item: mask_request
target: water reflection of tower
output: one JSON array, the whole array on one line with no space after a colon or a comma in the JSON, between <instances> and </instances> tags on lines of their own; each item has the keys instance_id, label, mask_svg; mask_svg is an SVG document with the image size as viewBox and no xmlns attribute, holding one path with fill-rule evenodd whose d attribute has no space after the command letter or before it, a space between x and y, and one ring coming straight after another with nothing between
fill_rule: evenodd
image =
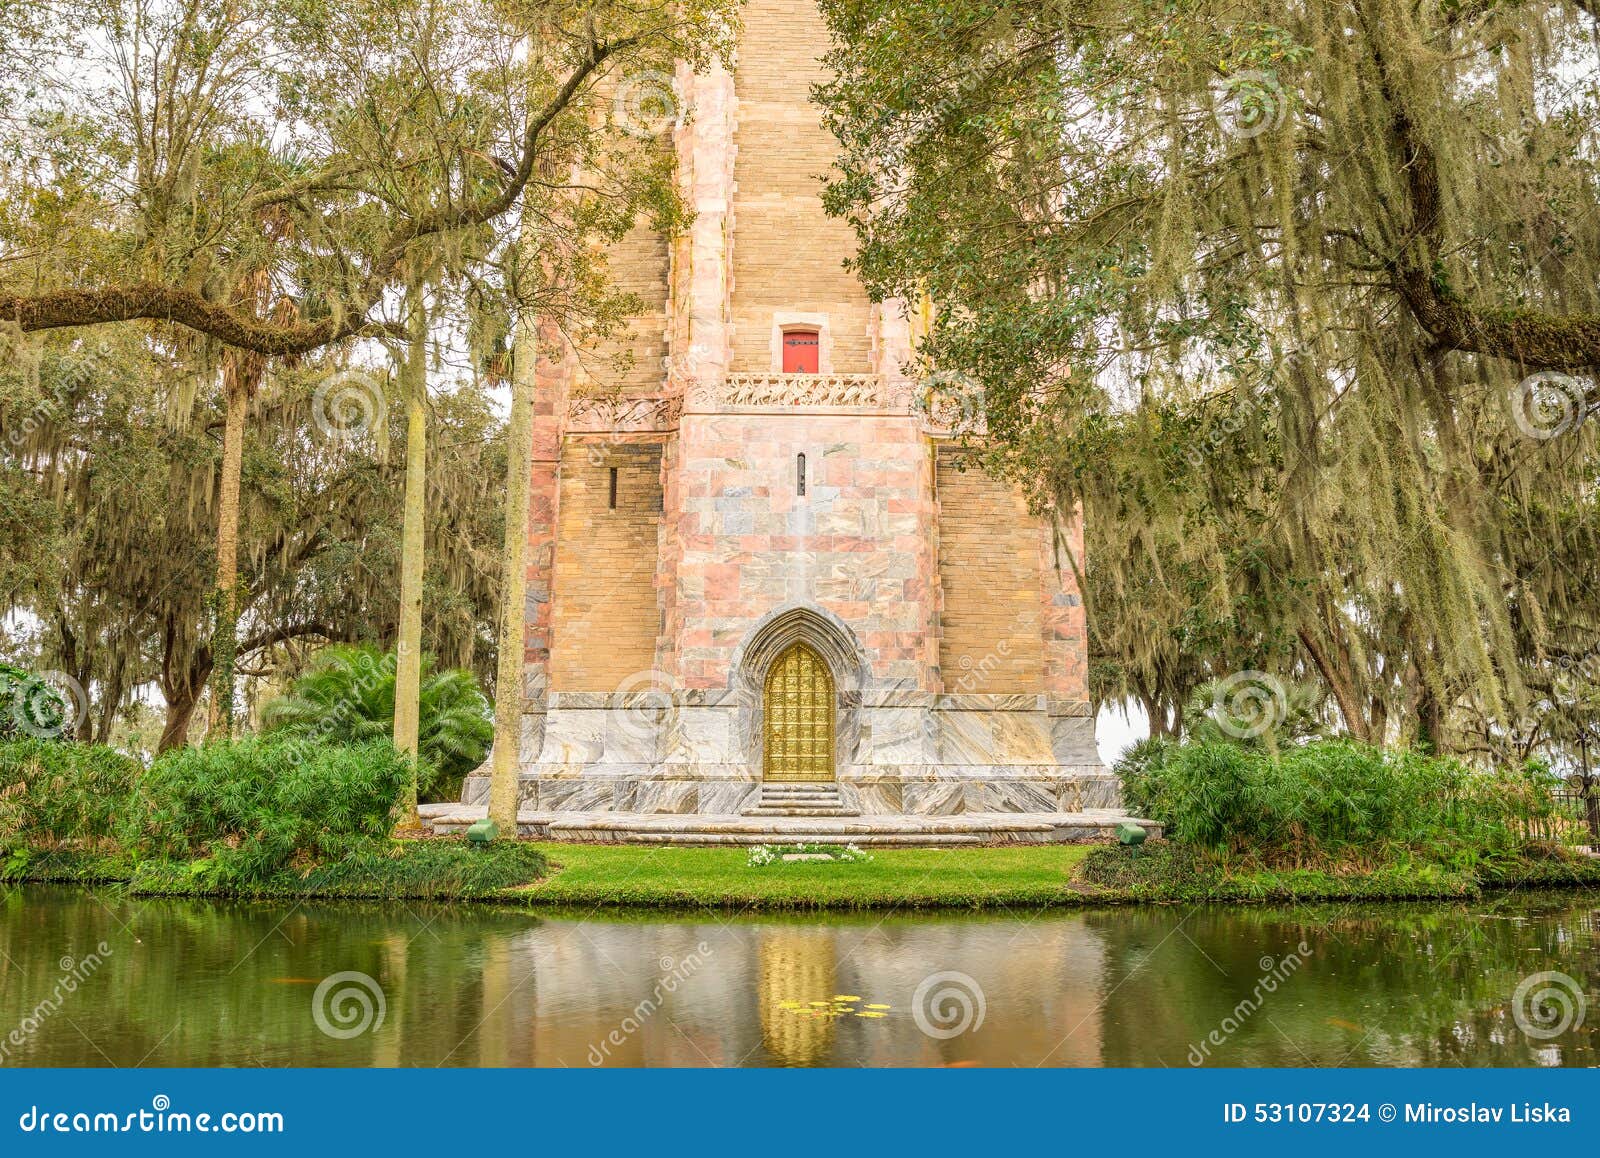
<instances>
[{"instance_id":1,"label":"water reflection of tower","mask_svg":"<svg viewBox=\"0 0 1600 1158\"><path fill-rule=\"evenodd\" d=\"M759 980L757 993L763 1044L774 1062L787 1066L812 1066L826 1064L833 1052L835 1040L835 1020L823 1006L812 1006L811 1002L830 1003L836 992L836 956L835 931L828 928L776 928L762 931L758 949ZM782 1003L800 1003L801 1010L779 1008Z\"/></svg>"}]
</instances>

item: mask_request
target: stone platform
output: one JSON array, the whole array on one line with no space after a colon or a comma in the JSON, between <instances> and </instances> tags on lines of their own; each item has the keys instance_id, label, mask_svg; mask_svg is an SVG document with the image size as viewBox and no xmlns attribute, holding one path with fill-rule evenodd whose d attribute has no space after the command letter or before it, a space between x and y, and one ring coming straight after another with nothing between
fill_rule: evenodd
<instances>
[{"instance_id":1,"label":"stone platform","mask_svg":"<svg viewBox=\"0 0 1600 1158\"><path fill-rule=\"evenodd\" d=\"M1119 809L1092 809L1076 812L1013 813L967 813L958 815L768 816L605 812L543 812L524 809L518 813L518 834L554 841L699 846L755 845L777 843L853 844L866 846L950 847L955 846L1066 843L1115 840L1115 826L1126 821L1139 824L1155 835L1160 835L1160 825L1124 815ZM420 807L423 821L438 833L460 832L487 813L482 805L432 804Z\"/></svg>"}]
</instances>

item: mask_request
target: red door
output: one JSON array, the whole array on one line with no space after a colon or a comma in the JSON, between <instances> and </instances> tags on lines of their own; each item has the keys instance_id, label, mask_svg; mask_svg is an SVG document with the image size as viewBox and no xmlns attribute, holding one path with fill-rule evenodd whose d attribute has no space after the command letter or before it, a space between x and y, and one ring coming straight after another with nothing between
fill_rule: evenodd
<instances>
[{"instance_id":1,"label":"red door","mask_svg":"<svg viewBox=\"0 0 1600 1158\"><path fill-rule=\"evenodd\" d=\"M819 334L817 330L791 330L784 332L782 368L785 374L815 374L819 372Z\"/></svg>"}]
</instances>

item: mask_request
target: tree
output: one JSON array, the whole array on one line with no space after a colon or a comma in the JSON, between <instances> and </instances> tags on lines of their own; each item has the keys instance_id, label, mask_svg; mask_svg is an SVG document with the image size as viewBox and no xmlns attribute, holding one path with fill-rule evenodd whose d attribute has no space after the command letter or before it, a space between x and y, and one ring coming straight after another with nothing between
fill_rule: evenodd
<instances>
[{"instance_id":1,"label":"tree","mask_svg":"<svg viewBox=\"0 0 1600 1158\"><path fill-rule=\"evenodd\" d=\"M421 280L414 280L410 288L411 336L403 372L406 419L406 457L400 561L401 571L396 670L393 693L392 739L399 750L414 757L418 755L422 664L422 612L427 451L427 363L428 318ZM418 784L414 777L402 793L398 808L402 830L418 830L421 826L417 810Z\"/></svg>"},{"instance_id":2,"label":"tree","mask_svg":"<svg viewBox=\"0 0 1600 1158\"><path fill-rule=\"evenodd\" d=\"M983 393L990 465L1027 483L1040 506L1083 504L1087 530L1085 582L1099 694L1141 696L1169 722L1200 678L1257 667L1321 681L1345 730L1358 737L1458 746L1476 717L1515 718L1530 693L1523 677L1545 656L1581 656L1600 643L1600 605L1581 578L1598 539L1593 367L1600 364L1600 183L1593 150L1597 103L1594 15L1577 5L1356 0L1286 7L1264 3L998 4L961 0L822 0L836 39L834 80L819 91L845 152L826 199L860 234L857 268L875 296L928 297L938 306L920 357Z\"/></svg>"},{"instance_id":3,"label":"tree","mask_svg":"<svg viewBox=\"0 0 1600 1158\"><path fill-rule=\"evenodd\" d=\"M530 495L530 468L533 444L537 354L536 335L529 319L518 326L513 352L511 411L507 431L507 460L506 497L501 565L502 585L499 618L494 740L491 755L489 817L500 833L513 840L517 832L519 757L524 694L523 653L525 634L526 569L525 564Z\"/></svg>"},{"instance_id":4,"label":"tree","mask_svg":"<svg viewBox=\"0 0 1600 1158\"><path fill-rule=\"evenodd\" d=\"M24 112L0 127L5 165L0 212L0 317L21 333L135 320L186 327L231 348L275 358L305 355L360 335L396 330L381 308L419 253L447 251L520 209L536 216L566 199L566 175L580 165L597 193L662 178L664 169L646 175L608 137L599 86L616 70L671 69L675 59L700 61L729 38L736 6L731 0L503 4L493 0L272 0L252 6L201 0L118 0L90 3L24 1L13 17L38 38L0 42L0 74L26 49L50 58L35 75L36 94L11 93ZM263 316L254 301L234 298L241 271L270 270L274 293L301 304L293 318ZM268 238L253 226L263 212L278 215L288 227ZM550 254L545 268L561 271L560 255Z\"/></svg>"},{"instance_id":5,"label":"tree","mask_svg":"<svg viewBox=\"0 0 1600 1158\"><path fill-rule=\"evenodd\" d=\"M140 686L155 682L167 701L162 749L184 743L214 667L211 614L224 404L205 371L191 372L166 349L124 328L87 337L51 336L27 359L0 369L0 573L0 607L34 626L27 667L64 670L89 692L95 710L78 719L80 738L104 741ZM240 637L237 663L247 693L279 683L303 666L307 645L363 637L392 647L397 627L400 523L399 430L379 423L391 387L384 377L318 361L280 372L264 383L243 441L240 495ZM492 669L496 560L504 453L503 428L482 393L470 387L439 391L428 414L435 462L428 478L425 631L431 650L450 666ZM340 428L329 420L353 384L365 409Z\"/></svg>"}]
</instances>

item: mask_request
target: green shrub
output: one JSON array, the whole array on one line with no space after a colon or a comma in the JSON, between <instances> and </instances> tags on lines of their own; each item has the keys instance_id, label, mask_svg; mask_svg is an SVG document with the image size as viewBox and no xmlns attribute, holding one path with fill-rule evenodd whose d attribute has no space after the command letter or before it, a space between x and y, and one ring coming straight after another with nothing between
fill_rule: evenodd
<instances>
[{"instance_id":1,"label":"green shrub","mask_svg":"<svg viewBox=\"0 0 1600 1158\"><path fill-rule=\"evenodd\" d=\"M61 693L38 676L7 663L0 662L0 741L31 738L44 739L60 739L70 724L72 707Z\"/></svg>"},{"instance_id":2,"label":"green shrub","mask_svg":"<svg viewBox=\"0 0 1600 1158\"><path fill-rule=\"evenodd\" d=\"M542 854L529 843L501 842L478 847L458 838L358 843L338 860L303 868L285 868L256 879L222 879L211 862L178 863L167 861L143 862L132 875L130 891L138 895L213 895L218 892L247 897L336 897L354 899L464 900L492 898L508 887L529 884L543 875L547 866Z\"/></svg>"},{"instance_id":3,"label":"green shrub","mask_svg":"<svg viewBox=\"0 0 1600 1158\"><path fill-rule=\"evenodd\" d=\"M262 721L268 736L312 738L332 743L353 744L392 737L395 692L395 655L364 646L338 645L321 651L312 665L284 695L265 704ZM482 763L493 737L492 708L470 672L457 669L434 671L432 658L423 656L419 702L419 799L456 799L464 777Z\"/></svg>"},{"instance_id":4,"label":"green shrub","mask_svg":"<svg viewBox=\"0 0 1600 1158\"><path fill-rule=\"evenodd\" d=\"M1254 855L1272 863L1304 863L1329 855L1368 861L1407 850L1462 868L1488 858L1516 855L1526 843L1531 822L1549 808L1549 793L1522 770L1489 775L1456 762L1411 751L1388 751L1343 740L1322 740L1274 752L1228 742L1140 745L1119 763L1130 807L1164 823L1170 838L1216 852Z\"/></svg>"},{"instance_id":5,"label":"green shrub","mask_svg":"<svg viewBox=\"0 0 1600 1158\"><path fill-rule=\"evenodd\" d=\"M107 843L137 809L136 786L141 770L137 761L111 748L35 738L21 738L0 742L0 848L15 849L25 846L36 848L82 847Z\"/></svg>"},{"instance_id":6,"label":"green shrub","mask_svg":"<svg viewBox=\"0 0 1600 1158\"><path fill-rule=\"evenodd\" d=\"M140 840L141 850L170 859L204 861L215 882L261 880L292 864L320 863L343 858L364 842L386 842L400 790L411 774L411 761L385 740L350 746L257 738L172 751L158 759L143 780L146 808Z\"/></svg>"}]
</instances>

